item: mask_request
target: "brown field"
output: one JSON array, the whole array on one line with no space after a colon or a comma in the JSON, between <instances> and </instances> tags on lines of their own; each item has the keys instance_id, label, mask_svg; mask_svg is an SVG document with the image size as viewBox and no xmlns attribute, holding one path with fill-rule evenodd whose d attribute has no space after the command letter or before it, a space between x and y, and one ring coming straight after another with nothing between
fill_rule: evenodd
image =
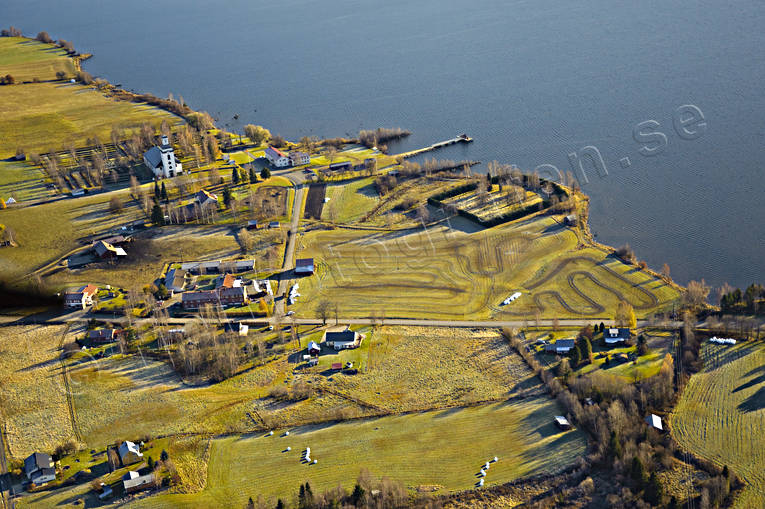
<instances>
[{"instance_id":1,"label":"brown field","mask_svg":"<svg viewBox=\"0 0 765 509\"><path fill-rule=\"evenodd\" d=\"M7 431L5 435L10 453L14 458L22 458L38 449L51 451L58 445L75 438L71 422L59 357L60 351L58 347L65 329L61 326L20 326L0 328L0 409L0 415Z\"/></svg>"}]
</instances>

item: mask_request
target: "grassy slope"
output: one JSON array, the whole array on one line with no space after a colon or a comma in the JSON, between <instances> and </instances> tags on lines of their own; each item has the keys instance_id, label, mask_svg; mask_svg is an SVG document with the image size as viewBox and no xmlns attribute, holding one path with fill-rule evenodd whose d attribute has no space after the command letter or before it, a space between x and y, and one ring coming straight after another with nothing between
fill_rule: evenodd
<instances>
[{"instance_id":1,"label":"grassy slope","mask_svg":"<svg viewBox=\"0 0 765 509\"><path fill-rule=\"evenodd\" d=\"M321 426L309 426L293 429L289 437L240 436L213 441L207 489L198 494L161 496L145 500L135 505L145 507L221 507L241 507L249 497L261 493L271 496L289 497L297 491L298 484L309 479L315 492L341 484L350 490L361 468L368 468L374 476L386 475L402 481L408 486L435 485L447 490L471 489L478 480L475 476L481 464L496 455L501 459L488 472L487 485L500 484L524 475L550 471L564 466L585 452L585 441L578 431L559 433L551 422L558 409L553 402L543 397L517 403L502 403L462 409L421 413ZM310 466L300 462L301 451L307 446L311 447L311 456L319 462ZM283 452L287 445L292 447L292 452Z\"/></svg>"},{"instance_id":2,"label":"grassy slope","mask_svg":"<svg viewBox=\"0 0 765 509\"><path fill-rule=\"evenodd\" d=\"M42 170L38 167L34 167L23 162L0 160L0 198L7 200L11 196L18 201L22 201L51 196L52 193L45 188L45 183L46 177Z\"/></svg>"},{"instance_id":3,"label":"grassy slope","mask_svg":"<svg viewBox=\"0 0 765 509\"><path fill-rule=\"evenodd\" d=\"M317 266L316 276L302 279L300 287L303 297L297 308L312 315L318 298L339 302L340 314L344 316L367 316L384 312L387 317L471 318L534 319L536 306L541 306L543 317L613 319L619 297L576 272L582 271L591 274L604 285L616 291L634 305L639 317L657 310L639 287L658 297L660 307L665 307L679 295L675 290L642 271L619 261L594 248L577 249L578 241L573 231L561 227L549 216L471 233L439 226L426 230L411 230L407 232L374 232L351 230L314 231L299 237L298 257L313 256ZM515 290L525 293L519 300L508 306L498 306L502 300ZM574 285L605 309L595 307L575 292L568 280L574 277ZM559 294L573 312L561 305L554 294Z\"/></svg>"},{"instance_id":4,"label":"grassy slope","mask_svg":"<svg viewBox=\"0 0 765 509\"><path fill-rule=\"evenodd\" d=\"M65 141L72 139L79 146L86 146L86 138L98 135L103 142L109 140L113 125L119 125L126 128L138 126L145 121L157 125L165 118L172 124L179 122L179 118L163 110L150 106L109 99L94 89L76 84L62 83L41 83L0 87L0 116L3 120L0 130L0 159L15 154L16 148L20 146L26 150L42 152L51 149L60 149Z\"/></svg>"},{"instance_id":5,"label":"grassy slope","mask_svg":"<svg viewBox=\"0 0 765 509\"><path fill-rule=\"evenodd\" d=\"M0 397L0 413L7 428L6 438L11 454L17 458L23 458L37 449L49 450L73 437L72 429L58 357L60 353L58 347L63 327L57 326L4 327L0 339L0 386L2 390Z\"/></svg>"},{"instance_id":6,"label":"grassy slope","mask_svg":"<svg viewBox=\"0 0 765 509\"><path fill-rule=\"evenodd\" d=\"M74 63L71 58L67 57L65 51L50 44L46 44L33 40L17 37L2 37L0 41L0 75L4 76L10 73L17 81L30 81L36 78L40 80L49 80L56 79L56 72L63 71L69 76L73 75L75 71Z\"/></svg>"},{"instance_id":7,"label":"grassy slope","mask_svg":"<svg viewBox=\"0 0 765 509\"><path fill-rule=\"evenodd\" d=\"M143 216L137 206L127 198L127 191L120 194L125 205L124 211L118 215L111 215L108 211L108 203L111 195L102 194L74 199L65 199L37 206L33 209L23 208L8 209L0 212L0 221L15 230L19 247L4 250L0 263L0 268L5 274L19 275L27 273L45 263L52 261L79 246L77 240L81 237L105 232Z\"/></svg>"},{"instance_id":8,"label":"grassy slope","mask_svg":"<svg viewBox=\"0 0 765 509\"><path fill-rule=\"evenodd\" d=\"M748 487L737 502L736 507L744 508L765 506L765 417L765 346L744 343L731 347L704 344L705 369L691 378L670 420L673 434L683 448L721 465L727 464L748 483Z\"/></svg>"},{"instance_id":9,"label":"grassy slope","mask_svg":"<svg viewBox=\"0 0 765 509\"><path fill-rule=\"evenodd\" d=\"M373 184L374 178L370 177L356 180L347 184L329 184L327 188L327 196L331 199L324 207L321 218L333 220L338 223L346 223L356 221L375 206L378 196Z\"/></svg>"}]
</instances>

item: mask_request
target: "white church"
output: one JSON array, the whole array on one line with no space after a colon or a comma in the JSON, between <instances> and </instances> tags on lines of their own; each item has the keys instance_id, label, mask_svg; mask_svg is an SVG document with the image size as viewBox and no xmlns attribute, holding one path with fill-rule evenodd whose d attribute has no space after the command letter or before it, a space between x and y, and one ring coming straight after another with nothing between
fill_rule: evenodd
<instances>
[{"instance_id":1,"label":"white church","mask_svg":"<svg viewBox=\"0 0 765 509\"><path fill-rule=\"evenodd\" d=\"M147 167L152 170L156 178L169 178L174 177L183 173L182 169L182 165L175 156L173 147L169 144L168 137L163 135L161 139L163 144L159 147L155 146L151 148L144 153L144 162Z\"/></svg>"}]
</instances>

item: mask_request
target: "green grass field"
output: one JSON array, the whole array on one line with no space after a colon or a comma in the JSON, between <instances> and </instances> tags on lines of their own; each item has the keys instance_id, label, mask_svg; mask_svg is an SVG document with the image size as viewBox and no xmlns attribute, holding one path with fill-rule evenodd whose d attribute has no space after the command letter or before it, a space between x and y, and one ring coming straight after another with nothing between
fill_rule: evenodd
<instances>
[{"instance_id":1,"label":"green grass field","mask_svg":"<svg viewBox=\"0 0 765 509\"><path fill-rule=\"evenodd\" d=\"M56 79L56 73L62 71L71 77L75 72L75 67L72 59L67 56L65 51L52 45L39 42L34 40L18 37L2 37L0 41L0 75L4 76L8 74L12 75L17 81L30 81L36 78L40 80L51 80Z\"/></svg>"},{"instance_id":2,"label":"green grass field","mask_svg":"<svg viewBox=\"0 0 765 509\"><path fill-rule=\"evenodd\" d=\"M386 476L399 480L412 490L422 486L436 487L441 491L472 489L478 481L476 474L483 463L497 455L499 461L491 466L486 479L486 485L497 485L525 475L555 471L571 463L585 452L585 439L579 431L559 432L551 420L558 411L556 404L547 398L537 398L518 403L500 403L467 408L411 414L327 425L292 428L287 438L279 431L269 438L261 435L237 436L213 440L207 487L200 493L189 495L164 495L143 500L135 505L139 507L242 507L249 497L261 493L267 496L291 498L301 482L310 481L315 492L341 485L351 490L361 468L368 468L373 476ZM311 458L319 460L315 466L299 461L306 446L311 447Z\"/></svg>"},{"instance_id":3,"label":"green grass field","mask_svg":"<svg viewBox=\"0 0 765 509\"><path fill-rule=\"evenodd\" d=\"M720 465L728 465L734 472L745 480L748 485L734 506L738 508L757 508L765 506L765 404L765 348L762 344L740 343L734 347L713 345L707 342L702 351L706 363L703 371L692 376L670 418L671 431L681 447Z\"/></svg>"},{"instance_id":4,"label":"green grass field","mask_svg":"<svg viewBox=\"0 0 765 509\"><path fill-rule=\"evenodd\" d=\"M42 170L38 167L34 167L23 162L0 160L0 199L6 200L12 196L17 202L41 198L51 197L53 193L46 189L46 176Z\"/></svg>"},{"instance_id":5,"label":"green grass field","mask_svg":"<svg viewBox=\"0 0 765 509\"><path fill-rule=\"evenodd\" d=\"M358 220L378 203L378 195L374 185L374 177L357 179L347 184L328 184L325 195L331 200L323 206L322 219L328 220L339 223L350 223Z\"/></svg>"},{"instance_id":6,"label":"green grass field","mask_svg":"<svg viewBox=\"0 0 765 509\"><path fill-rule=\"evenodd\" d=\"M146 121L158 126L164 118L173 125L181 122L180 118L156 107L109 99L97 90L77 84L61 83L32 83L21 85L0 87L0 118L4 119L0 127L0 159L13 155L19 146L26 151L44 152L51 149L60 150L65 141L73 140L77 146L85 146L87 137L98 136L103 143L109 140L112 127L116 125L126 128L136 127Z\"/></svg>"},{"instance_id":7,"label":"green grass field","mask_svg":"<svg viewBox=\"0 0 765 509\"><path fill-rule=\"evenodd\" d=\"M110 214L108 210L110 195L101 194L75 199L65 199L37 206L33 209L23 208L8 209L0 212L0 221L15 231L19 247L5 249L0 260L0 269L6 274L14 276L25 274L48 262L53 261L70 251L80 246L78 238L107 232L126 223L144 216L134 201L127 199L127 190L121 194L125 208L121 214Z\"/></svg>"},{"instance_id":8,"label":"green grass field","mask_svg":"<svg viewBox=\"0 0 765 509\"><path fill-rule=\"evenodd\" d=\"M562 227L548 215L484 230L459 218L450 229L441 224L426 230L421 228L405 231L373 232L358 230L311 231L300 236L297 257L314 257L317 269L315 276L301 279L300 288L303 297L296 308L308 316L314 315L317 301L323 299L338 303L341 315L351 317L383 314L387 317L534 319L538 309L541 317L613 319L619 299L625 299L633 305L638 316L644 316L669 306L679 295L678 291L656 278L593 247L580 248L577 236L572 230ZM517 301L505 306L500 303L515 290L524 293Z\"/></svg>"}]
</instances>

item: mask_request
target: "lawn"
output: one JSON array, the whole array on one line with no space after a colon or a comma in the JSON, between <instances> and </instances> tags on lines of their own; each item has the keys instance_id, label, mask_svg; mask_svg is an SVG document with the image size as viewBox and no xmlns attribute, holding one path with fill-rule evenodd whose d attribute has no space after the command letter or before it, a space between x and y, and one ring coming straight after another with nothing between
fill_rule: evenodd
<instances>
[{"instance_id":1,"label":"lawn","mask_svg":"<svg viewBox=\"0 0 765 509\"><path fill-rule=\"evenodd\" d=\"M328 184L325 195L331 200L323 206L322 219L328 220L339 223L350 223L360 219L378 203L379 196L374 185L374 178L368 177L341 184Z\"/></svg>"},{"instance_id":2,"label":"lawn","mask_svg":"<svg viewBox=\"0 0 765 509\"><path fill-rule=\"evenodd\" d=\"M578 238L572 230L561 226L548 215L483 230L460 219L454 222L452 228L439 224L426 230L414 228L404 231L373 231L353 230L309 231L299 238L297 257L314 257L316 266L316 275L301 280L300 287L303 297L296 308L306 316L314 316L316 303L322 299L337 303L342 316L359 317L383 314L387 317L427 318L460 318L534 319L538 309L540 317L577 318L584 317L599 321L613 319L619 301L624 298L633 305L638 316L644 316L668 307L680 295L676 290L639 268L626 264L594 247L579 248ZM524 294L516 301L504 307L500 303L516 290Z\"/></svg>"},{"instance_id":3,"label":"lawn","mask_svg":"<svg viewBox=\"0 0 765 509\"><path fill-rule=\"evenodd\" d=\"M692 376L670 418L672 433L682 448L722 466L727 465L749 485L733 506L742 508L765 507L765 390L765 348L762 344L742 343L732 347L705 343L702 348L705 364L703 371Z\"/></svg>"},{"instance_id":4,"label":"lawn","mask_svg":"<svg viewBox=\"0 0 765 509\"><path fill-rule=\"evenodd\" d=\"M10 74L18 81L30 81L36 78L40 80L55 80L57 72L64 71L69 78L76 72L73 60L67 56L65 50L58 48L51 44L46 44L35 40L19 37L2 37L0 41L0 75L4 76Z\"/></svg>"},{"instance_id":5,"label":"lawn","mask_svg":"<svg viewBox=\"0 0 765 509\"><path fill-rule=\"evenodd\" d=\"M110 139L112 127L135 128L148 121L157 127L164 118L174 125L183 122L180 118L156 107L110 99L95 89L77 84L61 83L32 83L21 85L0 87L0 118L4 119L0 127L0 159L14 155L18 146L27 151L45 152L51 149L60 150L66 141L73 140L77 146L85 146L87 138L97 136L104 142Z\"/></svg>"},{"instance_id":6,"label":"lawn","mask_svg":"<svg viewBox=\"0 0 765 509\"><path fill-rule=\"evenodd\" d=\"M315 493L340 485L350 490L361 469L366 467L374 477L386 476L399 480L412 490L422 485L443 492L473 488L477 482L476 474L483 463L497 455L499 461L491 466L486 479L486 485L498 485L526 475L556 471L571 463L585 452L585 439L579 431L559 432L552 423L552 418L560 410L552 400L543 396L516 403L505 402L468 408L459 408L325 425L291 428L289 437L283 437L281 429L272 436L246 435L213 440L206 489L200 493L188 495L163 495L142 500L135 505L139 507L242 507L250 496L261 494L271 497L292 498L301 482L310 481ZM306 446L311 447L311 457L319 461L310 466L299 460Z\"/></svg>"},{"instance_id":7,"label":"lawn","mask_svg":"<svg viewBox=\"0 0 765 509\"><path fill-rule=\"evenodd\" d=\"M12 196L18 202L41 198L46 198L52 196L53 192L46 189L46 185L47 177L39 167L35 167L22 162L4 160L0 160L0 199L6 200Z\"/></svg>"}]
</instances>

